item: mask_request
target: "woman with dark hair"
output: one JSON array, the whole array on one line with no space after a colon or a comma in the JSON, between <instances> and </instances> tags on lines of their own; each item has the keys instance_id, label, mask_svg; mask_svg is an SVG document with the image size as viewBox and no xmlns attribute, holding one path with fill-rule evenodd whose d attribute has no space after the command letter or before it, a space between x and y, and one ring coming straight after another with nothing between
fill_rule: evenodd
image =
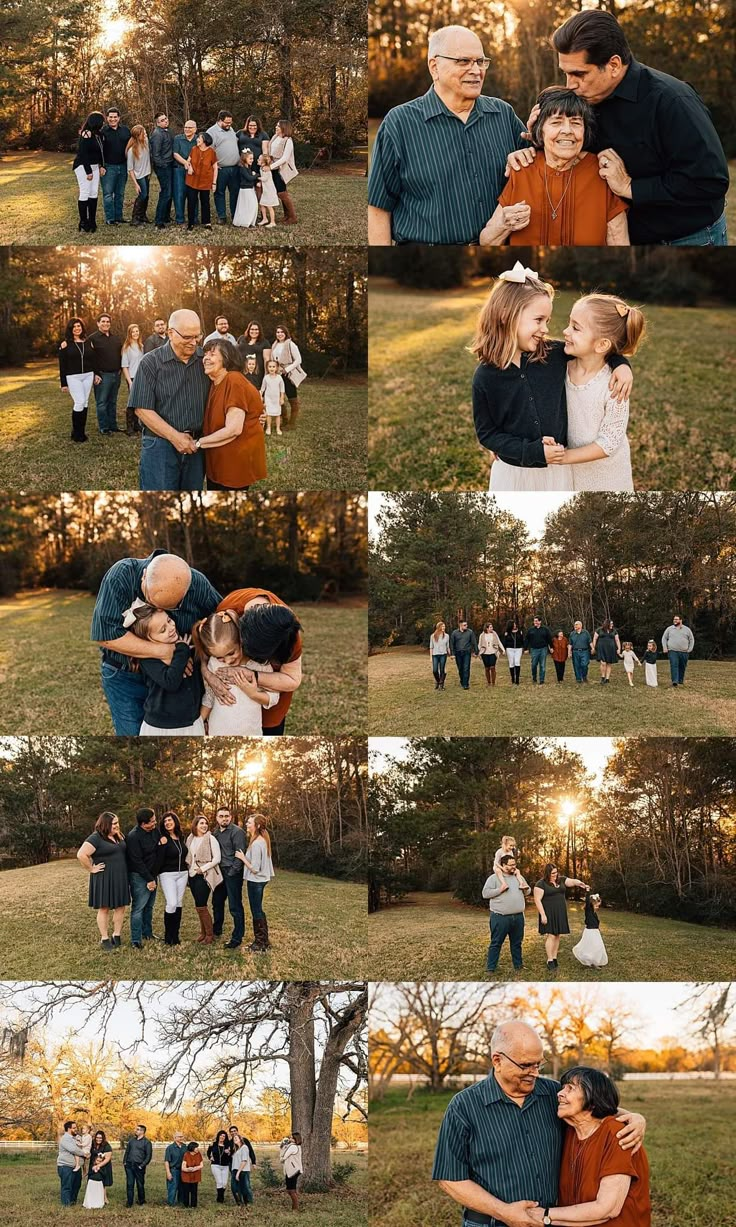
<instances>
[{"instance_id":1,"label":"woman with dark hair","mask_svg":"<svg viewBox=\"0 0 736 1227\"><path fill-rule=\"evenodd\" d=\"M553 638L552 649L552 654L558 685L564 681L565 668L569 652L569 641L561 628Z\"/></svg>"},{"instance_id":2,"label":"woman with dark hair","mask_svg":"<svg viewBox=\"0 0 736 1227\"><path fill-rule=\"evenodd\" d=\"M524 643L524 633L517 620L513 619L507 623L503 641L503 645L506 651L512 685L520 685L520 669Z\"/></svg>"},{"instance_id":3,"label":"woman with dark hair","mask_svg":"<svg viewBox=\"0 0 736 1227\"><path fill-rule=\"evenodd\" d=\"M164 923L164 943L170 946L180 945L180 931L184 896L189 879L186 847L178 815L173 811L168 811L162 817L159 824L160 842L163 852L159 881L165 900Z\"/></svg>"},{"instance_id":4,"label":"woman with dark hair","mask_svg":"<svg viewBox=\"0 0 736 1227\"><path fill-rule=\"evenodd\" d=\"M480 235L480 245L499 245L508 241L512 245L597 246L629 245L626 201L613 193L599 173L598 158L590 152L595 120L591 106L575 91L552 85L541 91L536 104L537 114L530 127L531 143L538 152L532 163L519 170L511 170L496 210Z\"/></svg>"},{"instance_id":5,"label":"woman with dark hair","mask_svg":"<svg viewBox=\"0 0 736 1227\"><path fill-rule=\"evenodd\" d=\"M80 130L76 155L73 166L79 189L78 204L79 218L78 231L96 233L96 215L101 175L105 173L103 142L101 131L106 119L101 112L93 112L88 117Z\"/></svg>"},{"instance_id":6,"label":"woman with dark hair","mask_svg":"<svg viewBox=\"0 0 736 1227\"><path fill-rule=\"evenodd\" d=\"M289 418L284 423L286 429L294 429L300 411L298 387L305 377L302 367L302 359L299 349L285 326L279 323L275 330L275 339L271 349L270 357L278 363L280 373L283 379L286 396L289 403ZM299 382L294 382L293 375Z\"/></svg>"},{"instance_id":7,"label":"woman with dark hair","mask_svg":"<svg viewBox=\"0 0 736 1227\"><path fill-rule=\"evenodd\" d=\"M268 674L268 689L280 692L279 702L263 711L262 726L263 736L279 736L284 733L286 717L295 691L300 687L302 679L302 637L300 629L296 635L290 655L285 658L283 648L269 657L252 655L252 659L270 662L273 672ZM281 599L272 592L258 588L244 588L232 592L220 602L217 612L232 611L239 616L243 652L250 656L249 644L254 626L250 626L244 639L243 635L243 617L257 608L270 606L288 610L291 617L296 622L293 614ZM252 682L256 676L249 669L234 671L230 677L214 679L208 674L205 680L221 701L233 703L233 696L228 694L229 687L223 687L223 680L240 687L239 674L243 675L246 681ZM264 628L262 627L254 646L264 647ZM278 637L283 638L285 632L283 626ZM273 636L273 626L269 633Z\"/></svg>"},{"instance_id":8,"label":"woman with dark hair","mask_svg":"<svg viewBox=\"0 0 736 1227\"><path fill-rule=\"evenodd\" d=\"M224 1203L226 1190L230 1176L230 1166L233 1154L233 1146L226 1130L220 1130L207 1150L207 1157L210 1162L212 1174L215 1182L217 1203Z\"/></svg>"},{"instance_id":9,"label":"woman with dark hair","mask_svg":"<svg viewBox=\"0 0 736 1227\"><path fill-rule=\"evenodd\" d=\"M268 662L274 670L280 669L284 664L291 660L302 626L291 610L285 605L260 605L246 612L240 620L240 634L244 654L254 660Z\"/></svg>"},{"instance_id":10,"label":"woman with dark hair","mask_svg":"<svg viewBox=\"0 0 736 1227\"><path fill-rule=\"evenodd\" d=\"M251 320L247 325L242 335L236 339L244 367L249 357L254 357L256 361L256 372L259 387L265 373L265 365L271 356L271 342L266 339L259 321Z\"/></svg>"},{"instance_id":11,"label":"woman with dark hair","mask_svg":"<svg viewBox=\"0 0 736 1227\"><path fill-rule=\"evenodd\" d=\"M79 443L89 441L85 431L89 398L94 384L99 384L101 380L97 367L97 358L93 342L87 336L83 319L76 317L67 322L63 344L58 347L58 354L61 388L72 397L72 413L71 440Z\"/></svg>"},{"instance_id":12,"label":"woman with dark hair","mask_svg":"<svg viewBox=\"0 0 736 1227\"><path fill-rule=\"evenodd\" d=\"M591 654L596 656L600 665L601 684L610 684L612 666L617 662L621 653L620 639L612 621L608 619L595 631L591 650Z\"/></svg>"},{"instance_id":13,"label":"woman with dark hair","mask_svg":"<svg viewBox=\"0 0 736 1227\"><path fill-rule=\"evenodd\" d=\"M558 1198L560 1205L553 1207L536 1207L526 1212L539 1224L572 1225L606 1223L615 1227L651 1227L651 1205L649 1185L649 1166L645 1149L622 1149L616 1135L620 1132L621 1122L617 1117L619 1098L616 1086L608 1075L592 1067L578 1066L566 1071L560 1080L557 1116L566 1126L561 1158Z\"/></svg>"},{"instance_id":14,"label":"woman with dark hair","mask_svg":"<svg viewBox=\"0 0 736 1227\"><path fill-rule=\"evenodd\" d=\"M214 936L212 918L208 909L208 901L212 892L223 880L219 866L221 859L221 852L219 843L210 832L209 822L205 816L199 815L193 819L190 836L186 839L189 885L200 921L199 943L212 944Z\"/></svg>"},{"instance_id":15,"label":"woman with dark hair","mask_svg":"<svg viewBox=\"0 0 736 1227\"><path fill-rule=\"evenodd\" d=\"M247 818L246 829L250 841L245 853L239 850L235 851L235 857L243 862L245 868L244 875L253 925L254 941L248 948L252 952L263 952L271 948L270 944L267 918L263 909L263 896L267 885L275 875L272 860L270 836L267 829L267 820L264 815L256 813Z\"/></svg>"},{"instance_id":16,"label":"woman with dark hair","mask_svg":"<svg viewBox=\"0 0 736 1227\"><path fill-rule=\"evenodd\" d=\"M214 191L217 183L218 167L217 157L213 145L213 139L209 132L199 132L190 153L185 176L185 191L187 210L187 231L193 230L196 223L198 205L200 212L200 223L204 229L211 230L211 208L210 193Z\"/></svg>"},{"instance_id":17,"label":"woman with dark hair","mask_svg":"<svg viewBox=\"0 0 736 1227\"><path fill-rule=\"evenodd\" d=\"M260 182L260 171L258 160L261 155L268 152L269 138L267 133L263 129L260 121L255 115L249 115L243 124L243 128L237 131L238 150L241 155L248 148L253 154L253 168L258 174L258 182L256 186L256 193L258 200L260 200L262 189Z\"/></svg>"},{"instance_id":18,"label":"woman with dark hair","mask_svg":"<svg viewBox=\"0 0 736 1227\"><path fill-rule=\"evenodd\" d=\"M263 406L259 394L242 372L242 359L239 347L221 339L207 341L202 355L204 369L212 385L208 396L203 425L203 433L196 446L205 451L207 490L243 490L267 475L265 439L262 424Z\"/></svg>"},{"instance_id":19,"label":"woman with dark hair","mask_svg":"<svg viewBox=\"0 0 736 1227\"><path fill-rule=\"evenodd\" d=\"M290 225L298 223L293 201L288 191L288 185L299 173L296 167L291 123L280 119L276 125L274 135L271 139L269 149L271 161L270 167L276 192L284 210L284 224Z\"/></svg>"},{"instance_id":20,"label":"woman with dark hair","mask_svg":"<svg viewBox=\"0 0 736 1227\"><path fill-rule=\"evenodd\" d=\"M107 1205L107 1189L113 1185L112 1158L112 1149L104 1131L99 1130L94 1134L90 1154L87 1186L83 1203L84 1208L93 1209L98 1209Z\"/></svg>"},{"instance_id":21,"label":"woman with dark hair","mask_svg":"<svg viewBox=\"0 0 736 1227\"><path fill-rule=\"evenodd\" d=\"M126 854L126 844L117 815L107 811L100 814L93 831L83 843L77 853L77 859L90 876L89 883L89 906L97 911L97 922L103 950L109 952L121 945L121 935L125 909L130 901L130 893ZM109 918L111 909L113 913L113 936L109 937Z\"/></svg>"},{"instance_id":22,"label":"woman with dark hair","mask_svg":"<svg viewBox=\"0 0 736 1227\"><path fill-rule=\"evenodd\" d=\"M198 1204L198 1188L202 1178L202 1172L204 1164L198 1142L192 1141L187 1146L182 1159L181 1182L182 1203L184 1207L196 1208Z\"/></svg>"},{"instance_id":23,"label":"woman with dark hair","mask_svg":"<svg viewBox=\"0 0 736 1227\"><path fill-rule=\"evenodd\" d=\"M560 875L556 865L549 863L545 867L543 876L535 885L533 891L534 902L539 914L539 933L544 936L548 970L556 971L558 967L558 955L561 935L570 933L565 894L567 887L578 887L588 892L591 887L580 880Z\"/></svg>"}]
</instances>

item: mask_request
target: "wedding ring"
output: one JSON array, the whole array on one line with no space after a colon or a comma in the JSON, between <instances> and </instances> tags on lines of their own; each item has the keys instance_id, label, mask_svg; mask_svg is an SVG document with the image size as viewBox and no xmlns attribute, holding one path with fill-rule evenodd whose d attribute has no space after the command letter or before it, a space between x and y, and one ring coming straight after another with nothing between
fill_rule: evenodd
<instances>
[{"instance_id":1,"label":"wedding ring","mask_svg":"<svg viewBox=\"0 0 736 1227\"><path fill-rule=\"evenodd\" d=\"M603 159L605 160L602 160L601 164L603 167L607 167L609 163L607 159Z\"/></svg>"}]
</instances>

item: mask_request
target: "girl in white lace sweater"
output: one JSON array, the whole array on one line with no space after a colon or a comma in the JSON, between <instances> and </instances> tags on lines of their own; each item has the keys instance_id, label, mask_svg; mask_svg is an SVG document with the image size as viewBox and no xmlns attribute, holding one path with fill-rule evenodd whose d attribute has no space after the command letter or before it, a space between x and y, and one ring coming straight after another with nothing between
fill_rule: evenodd
<instances>
[{"instance_id":1,"label":"girl in white lace sweater","mask_svg":"<svg viewBox=\"0 0 736 1227\"><path fill-rule=\"evenodd\" d=\"M210 673L215 674L229 668L240 670L231 689L235 702L231 704L221 703L207 684L205 673L205 691L200 714L208 722L207 729L209 735L233 735L262 736L262 710L278 703L279 695L259 685L259 676L273 671L271 665L246 659L242 650L238 616L232 609L214 613L195 624L192 631L192 638L199 657Z\"/></svg>"}]
</instances>

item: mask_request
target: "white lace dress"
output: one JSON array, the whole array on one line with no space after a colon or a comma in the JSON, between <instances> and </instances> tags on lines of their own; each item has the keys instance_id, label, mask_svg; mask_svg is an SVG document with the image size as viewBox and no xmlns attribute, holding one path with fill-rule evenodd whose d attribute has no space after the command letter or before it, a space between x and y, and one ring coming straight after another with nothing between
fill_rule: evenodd
<instances>
[{"instance_id":1,"label":"white lace dress","mask_svg":"<svg viewBox=\"0 0 736 1227\"><path fill-rule=\"evenodd\" d=\"M584 385L578 386L571 381L569 371L566 377L566 396L568 415L568 448L576 448L595 442L607 453L604 459L561 467L571 474L572 489L579 491L634 491L627 429L629 413L629 401L616 402L607 388L613 371L605 364L601 371Z\"/></svg>"}]
</instances>

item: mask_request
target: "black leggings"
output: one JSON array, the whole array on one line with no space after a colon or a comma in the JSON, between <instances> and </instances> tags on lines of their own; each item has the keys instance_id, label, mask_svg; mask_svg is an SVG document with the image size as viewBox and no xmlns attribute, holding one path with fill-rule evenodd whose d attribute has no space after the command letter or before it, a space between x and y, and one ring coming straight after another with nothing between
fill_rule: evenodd
<instances>
[{"instance_id":1,"label":"black leggings","mask_svg":"<svg viewBox=\"0 0 736 1227\"><path fill-rule=\"evenodd\" d=\"M189 886L195 902L195 907L206 907L211 891L210 887L203 875L199 875L189 877Z\"/></svg>"},{"instance_id":2,"label":"black leggings","mask_svg":"<svg viewBox=\"0 0 736 1227\"><path fill-rule=\"evenodd\" d=\"M564 677L566 661L560 661L554 660L554 665L558 681L562 681Z\"/></svg>"},{"instance_id":3,"label":"black leggings","mask_svg":"<svg viewBox=\"0 0 736 1227\"><path fill-rule=\"evenodd\" d=\"M195 225L197 216L197 204L199 200L201 216L201 224L206 225L210 224L211 217L210 202L210 194L209 190L198 190L187 185L185 189L186 194L187 212L187 220L189 225Z\"/></svg>"},{"instance_id":4,"label":"black leggings","mask_svg":"<svg viewBox=\"0 0 736 1227\"><path fill-rule=\"evenodd\" d=\"M197 1207L198 1203L198 1183L189 1183L181 1182L182 1205L189 1207Z\"/></svg>"}]
</instances>

